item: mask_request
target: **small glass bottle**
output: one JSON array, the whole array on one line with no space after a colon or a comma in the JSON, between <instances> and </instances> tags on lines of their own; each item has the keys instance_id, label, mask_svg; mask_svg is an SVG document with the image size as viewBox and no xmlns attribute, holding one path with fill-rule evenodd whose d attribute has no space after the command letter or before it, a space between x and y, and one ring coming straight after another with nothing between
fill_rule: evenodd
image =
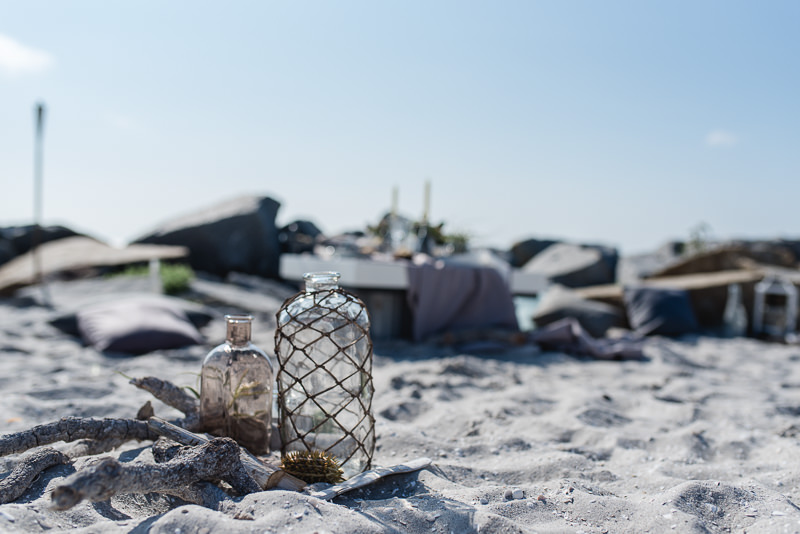
<instances>
[{"instance_id":1,"label":"small glass bottle","mask_svg":"<svg viewBox=\"0 0 800 534\"><path fill-rule=\"evenodd\" d=\"M274 368L268 356L251 342L251 326L253 317L248 315L226 315L227 330L226 341L211 351L204 360L201 373L200 406L201 424L204 430L215 435L231 437L254 454L266 454L269 450L272 416Z\"/></svg>"},{"instance_id":2,"label":"small glass bottle","mask_svg":"<svg viewBox=\"0 0 800 534\"><path fill-rule=\"evenodd\" d=\"M375 445L374 419L370 410L373 394L372 375L372 344L369 334L369 317L363 302L353 295L338 288L339 273L331 272L305 274L306 290L287 300L278 312L275 339L275 350L279 366L277 380L282 454L297 450L317 450L329 452L339 461L346 479L370 467Z\"/></svg>"},{"instance_id":3,"label":"small glass bottle","mask_svg":"<svg viewBox=\"0 0 800 534\"><path fill-rule=\"evenodd\" d=\"M723 332L726 337L741 337L747 334L747 315L742 300L741 287L737 284L728 284L728 296L724 310L723 317Z\"/></svg>"}]
</instances>

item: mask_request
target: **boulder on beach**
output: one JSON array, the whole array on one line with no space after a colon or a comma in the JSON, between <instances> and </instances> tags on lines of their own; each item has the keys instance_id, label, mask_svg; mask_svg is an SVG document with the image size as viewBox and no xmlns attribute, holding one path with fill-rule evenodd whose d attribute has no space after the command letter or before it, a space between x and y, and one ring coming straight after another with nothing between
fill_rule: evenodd
<instances>
[{"instance_id":1,"label":"boulder on beach","mask_svg":"<svg viewBox=\"0 0 800 534\"><path fill-rule=\"evenodd\" d=\"M549 278L551 282L574 288L594 285L614 283L618 258L617 250L610 247L590 245L580 245L565 243L556 243L546 248L523 266L523 272L540 274Z\"/></svg>"},{"instance_id":2,"label":"boulder on beach","mask_svg":"<svg viewBox=\"0 0 800 534\"><path fill-rule=\"evenodd\" d=\"M257 275L268 278L277 278L279 274L279 261L281 249L275 220L280 203L268 197L258 196L244 196L218 204L191 214L168 221L149 234L134 241L138 244L155 244L183 246L189 250L189 263L194 270L220 276L233 272Z\"/></svg>"},{"instance_id":3,"label":"boulder on beach","mask_svg":"<svg viewBox=\"0 0 800 534\"><path fill-rule=\"evenodd\" d=\"M279 230L279 240L282 253L286 253L299 254L309 252L313 252L319 236L323 233L313 222L305 220L297 220L285 226Z\"/></svg>"},{"instance_id":4,"label":"boulder on beach","mask_svg":"<svg viewBox=\"0 0 800 534\"><path fill-rule=\"evenodd\" d=\"M532 238L515 243L510 250L510 262L512 266L518 268L523 266L540 253L552 245L560 241L545 239L538 239Z\"/></svg>"}]
</instances>

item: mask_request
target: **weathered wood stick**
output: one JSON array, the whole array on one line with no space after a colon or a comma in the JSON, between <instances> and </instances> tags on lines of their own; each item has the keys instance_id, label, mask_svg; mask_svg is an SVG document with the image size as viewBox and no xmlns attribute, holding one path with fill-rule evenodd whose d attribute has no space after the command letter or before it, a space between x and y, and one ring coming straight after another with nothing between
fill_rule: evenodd
<instances>
[{"instance_id":1,"label":"weathered wood stick","mask_svg":"<svg viewBox=\"0 0 800 534\"><path fill-rule=\"evenodd\" d=\"M28 455L19 462L9 475L0 481L0 504L5 504L13 501L20 497L30 486L34 479L44 470L55 465L66 464L70 462L69 458L64 454L52 448L41 448Z\"/></svg>"},{"instance_id":2,"label":"weathered wood stick","mask_svg":"<svg viewBox=\"0 0 800 534\"><path fill-rule=\"evenodd\" d=\"M115 448L128 440L121 438L109 438L102 440L84 439L77 441L63 451L59 451L49 447L40 448L20 460L8 476L0 481L0 504L4 504L15 500L25 492L40 473L52 466L70 463L72 459L83 456L100 454Z\"/></svg>"},{"instance_id":3,"label":"weathered wood stick","mask_svg":"<svg viewBox=\"0 0 800 534\"><path fill-rule=\"evenodd\" d=\"M198 481L180 490L180 494L176 490L175 495L188 502L196 503L211 509L217 509L220 502L229 499L229 495L222 490L219 486L213 483L204 481ZM191 453L192 447L181 445L162 436L153 444L151 450L156 463L165 463L176 459L180 459L184 458Z\"/></svg>"},{"instance_id":4,"label":"weathered wood stick","mask_svg":"<svg viewBox=\"0 0 800 534\"><path fill-rule=\"evenodd\" d=\"M199 411L199 400L188 394L184 389L177 386L171 382L150 376L140 378L132 378L129 383L141 389L148 391L157 399L161 401L165 404L179 410L187 416L195 414Z\"/></svg>"},{"instance_id":5,"label":"weathered wood stick","mask_svg":"<svg viewBox=\"0 0 800 534\"><path fill-rule=\"evenodd\" d=\"M306 484L301 480L288 474L277 468L267 465L245 449L240 447L242 465L258 484L263 489L277 488L296 491L302 490ZM156 417L148 418L148 424L153 432L184 445L200 445L208 442L209 438L201 434L194 433Z\"/></svg>"},{"instance_id":6,"label":"weathered wood stick","mask_svg":"<svg viewBox=\"0 0 800 534\"><path fill-rule=\"evenodd\" d=\"M123 444L127 440L123 438L117 438L115 437L102 440L88 439L84 439L77 441L63 451L71 460L82 456L88 456L95 455L110 451Z\"/></svg>"},{"instance_id":7,"label":"weathered wood stick","mask_svg":"<svg viewBox=\"0 0 800 534\"><path fill-rule=\"evenodd\" d=\"M37 447L60 441L71 442L82 439L89 438L99 441L110 439L118 439L123 441L136 440L155 440L158 436L150 430L146 422L133 419L114 418L99 419L75 417L65 417L57 421L36 426L31 429L10 434L0 437L0 456L18 453Z\"/></svg>"},{"instance_id":8,"label":"weathered wood stick","mask_svg":"<svg viewBox=\"0 0 800 534\"><path fill-rule=\"evenodd\" d=\"M156 492L174 495L183 498L199 489L195 482L225 480L240 496L262 490L244 469L239 456L239 446L231 438L216 438L198 447L185 456L163 464L123 464L113 458L107 457L67 477L62 484L56 487L51 494L52 504L55 509L64 510L74 506L84 499L95 502L105 500L119 493L145 493ZM205 499L196 494L192 499Z\"/></svg>"}]
</instances>

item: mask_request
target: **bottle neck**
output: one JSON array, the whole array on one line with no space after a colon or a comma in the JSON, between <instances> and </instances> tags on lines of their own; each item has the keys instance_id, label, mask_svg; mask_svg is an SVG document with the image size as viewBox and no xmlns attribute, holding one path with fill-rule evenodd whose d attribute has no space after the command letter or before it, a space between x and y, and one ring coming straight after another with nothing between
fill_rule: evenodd
<instances>
[{"instance_id":1,"label":"bottle neck","mask_svg":"<svg viewBox=\"0 0 800 534\"><path fill-rule=\"evenodd\" d=\"M226 315L227 329L226 341L235 347L245 346L250 342L251 336L251 326L253 317L249 315Z\"/></svg>"},{"instance_id":2,"label":"bottle neck","mask_svg":"<svg viewBox=\"0 0 800 534\"><path fill-rule=\"evenodd\" d=\"M338 281L340 277L340 274L336 272L316 272L314 273L307 273L304 275L305 285L305 290L307 294L322 291L329 291L338 289Z\"/></svg>"}]
</instances>

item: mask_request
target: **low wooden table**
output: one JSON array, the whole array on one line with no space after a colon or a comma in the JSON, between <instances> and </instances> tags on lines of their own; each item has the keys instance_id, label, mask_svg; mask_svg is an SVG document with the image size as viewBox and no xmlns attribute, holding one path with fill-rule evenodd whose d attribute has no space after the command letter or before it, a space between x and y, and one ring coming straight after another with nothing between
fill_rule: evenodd
<instances>
[{"instance_id":1,"label":"low wooden table","mask_svg":"<svg viewBox=\"0 0 800 534\"><path fill-rule=\"evenodd\" d=\"M410 338L410 321L411 313L406 302L406 291L409 285L407 260L375 259L352 257L333 257L328 259L308 254L282 254L280 262L280 275L284 280L301 282L306 272L333 271L340 273L339 286L352 291L364 301L370 313L372 323L371 334L373 339ZM545 276L527 273L513 269L510 278L510 287L512 295L535 296L541 293L550 283Z\"/></svg>"}]
</instances>

